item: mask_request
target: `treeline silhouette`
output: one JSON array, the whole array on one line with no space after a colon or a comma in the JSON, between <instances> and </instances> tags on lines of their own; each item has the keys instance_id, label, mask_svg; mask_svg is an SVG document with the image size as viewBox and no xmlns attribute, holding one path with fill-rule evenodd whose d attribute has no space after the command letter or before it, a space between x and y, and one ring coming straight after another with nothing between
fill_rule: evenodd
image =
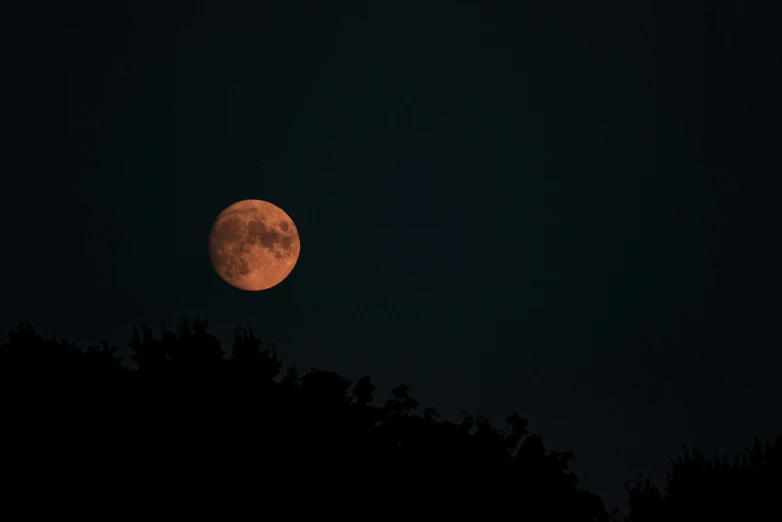
<instances>
[{"instance_id":1,"label":"treeline silhouette","mask_svg":"<svg viewBox=\"0 0 782 522\"><path fill-rule=\"evenodd\" d=\"M347 516L367 516L392 509L421 510L423 505L464 515L512 514L521 520L591 522L615 520L618 512L608 513L600 497L579 487L577 477L567 469L573 453L547 450L540 437L528 432L528 421L513 412L502 428L495 428L489 418L465 416L461 423L441 421L433 408L421 409L404 384L395 388L379 405L369 376L352 382L336 373L313 369L301 375L293 365L285 369L273 344L264 345L251 329L237 328L230 357L226 357L217 339L209 333L207 320L184 318L175 331L163 329L157 337L147 325L135 330L129 343L136 369L122 363L117 348L106 341L83 350L68 341L44 336L25 323L10 333L0 347L4 390L4 427L12 442L5 442L8 464L14 452L24 463L14 467L18 476L47 474L68 482L82 474L112 484L131 484L134 495L143 495L151 483L164 484L165 492L191 483L212 484L240 482L264 503L321 506L315 499L325 499ZM641 476L627 491L631 511L625 520L634 522L701 519L713 512L744 517L756 507L778 511L781 435L773 446L756 444L749 456L705 460L698 451L674 462L666 496ZM349 511L364 505L375 511Z\"/></svg>"},{"instance_id":2,"label":"treeline silhouette","mask_svg":"<svg viewBox=\"0 0 782 522\"><path fill-rule=\"evenodd\" d=\"M667 474L666 495L647 478L640 474L631 485L626 484L630 514L625 520L629 522L701 520L782 520L782 433L773 444L762 444L756 437L751 448L731 456L718 452L708 459L698 447L684 448L683 455L672 461L672 470Z\"/></svg>"}]
</instances>

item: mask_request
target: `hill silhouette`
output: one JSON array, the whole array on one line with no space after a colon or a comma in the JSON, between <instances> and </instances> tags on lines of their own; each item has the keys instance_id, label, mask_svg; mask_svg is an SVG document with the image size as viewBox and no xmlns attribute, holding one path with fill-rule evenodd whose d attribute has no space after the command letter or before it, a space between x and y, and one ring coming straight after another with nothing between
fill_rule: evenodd
<instances>
[{"instance_id":1,"label":"hill silhouette","mask_svg":"<svg viewBox=\"0 0 782 522\"><path fill-rule=\"evenodd\" d=\"M434 408L421 409L405 384L392 389L389 396L380 401L369 376L353 382L333 372L313 369L301 375L293 365L285 369L274 344L265 344L251 329L237 328L230 356L226 355L203 319L182 318L176 331L164 330L158 338L147 325L135 330L129 343L137 369L121 363L117 347L105 341L83 350L64 339L47 338L24 323L0 347L4 391L5 461L17 484L44 475L57 482L60 491L78 484L110 489L127 488L132 499L158 492L188 491L191 498L215 496L218 488L227 487L226 504L251 499L264 514L292 508L338 516L366 516L398 510L407 514L429 508L459 516L512 514L521 520L591 522L616 520L618 512L608 513L600 496L579 487L578 478L567 469L574 454L546 449L541 438L528 430L528 421L514 411L498 429L489 418L465 415L461 423L441 421ZM780 511L773 503L780 491L780 436L774 445L756 445L746 457L705 459L697 450L674 463L666 496L641 476L627 492L631 511L626 521L706 519L715 511L743 518L757 506Z\"/></svg>"}]
</instances>

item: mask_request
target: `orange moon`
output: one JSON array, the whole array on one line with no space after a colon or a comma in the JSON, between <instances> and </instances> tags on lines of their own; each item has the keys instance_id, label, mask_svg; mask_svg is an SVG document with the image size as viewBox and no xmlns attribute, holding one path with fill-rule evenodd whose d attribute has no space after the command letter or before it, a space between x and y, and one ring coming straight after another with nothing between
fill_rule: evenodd
<instances>
[{"instance_id":1,"label":"orange moon","mask_svg":"<svg viewBox=\"0 0 782 522\"><path fill-rule=\"evenodd\" d=\"M249 291L257 291L271 288L283 281L292 271L298 259L300 251L300 241L298 231L293 221L283 210L272 204L261 200L243 200L230 205L218 215L211 229L209 240L209 253L212 266L220 277L234 287Z\"/></svg>"}]
</instances>

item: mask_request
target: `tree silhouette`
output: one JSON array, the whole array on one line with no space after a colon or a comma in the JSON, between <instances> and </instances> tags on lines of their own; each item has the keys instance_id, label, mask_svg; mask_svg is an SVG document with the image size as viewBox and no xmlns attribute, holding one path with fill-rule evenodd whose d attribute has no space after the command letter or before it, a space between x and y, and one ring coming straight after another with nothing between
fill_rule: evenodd
<instances>
[{"instance_id":1,"label":"tree silhouette","mask_svg":"<svg viewBox=\"0 0 782 522\"><path fill-rule=\"evenodd\" d=\"M612 519L599 496L578 487L578 477L568 470L573 453L547 450L541 437L529 432L528 421L515 412L508 416L504 427L496 428L488 417L465 415L460 423L440 420L434 407L420 410L407 385L396 386L382 405L374 405L375 388L367 376L354 383L336 373L314 369L301 376L293 364L281 375L282 361L272 343L265 344L248 328L236 328L231 354L227 358L204 320L182 317L174 332L163 328L157 338L146 324L134 329L129 343L135 368L124 366L117 354L118 348L104 341L83 351L68 341L45 337L26 323L8 334L8 341L0 344L0 374L3 378L3 421L12 442L4 446L23 456L21 470L83 470L109 484L126 478L135 496L143 495L148 481L161 478L172 488L188 483L212 484L224 480L247 481L263 499L264 512L293 500L324 510L319 502L337 503L344 517L370 513L354 509L404 509L406 515L420 513L421 505L442 510L450 506L454 517L503 515L538 521L606 522ZM695 449L673 463L666 496L641 476L627 489L631 511L628 522L707 519L723 513L745 520L761 508L771 510L780 488L780 437L773 446L756 443L746 455L706 459Z\"/></svg>"},{"instance_id":2,"label":"tree silhouette","mask_svg":"<svg viewBox=\"0 0 782 522\"><path fill-rule=\"evenodd\" d=\"M358 380L355 385L352 394L356 404L359 406L367 406L372 403L375 388L371 383L370 378L365 376Z\"/></svg>"},{"instance_id":3,"label":"tree silhouette","mask_svg":"<svg viewBox=\"0 0 782 522\"><path fill-rule=\"evenodd\" d=\"M782 450L782 435L778 435L774 443L762 445L758 438L753 439L753 447L731 457L716 450L713 458L706 458L698 447L683 448L683 455L672 461L672 469L667 475L665 496L649 479L638 476L632 487L626 485L630 510L627 522L663 521L678 521L698 519L751 520L770 520L782 518L782 512L778 500L782 487L782 463L780 457Z\"/></svg>"}]
</instances>

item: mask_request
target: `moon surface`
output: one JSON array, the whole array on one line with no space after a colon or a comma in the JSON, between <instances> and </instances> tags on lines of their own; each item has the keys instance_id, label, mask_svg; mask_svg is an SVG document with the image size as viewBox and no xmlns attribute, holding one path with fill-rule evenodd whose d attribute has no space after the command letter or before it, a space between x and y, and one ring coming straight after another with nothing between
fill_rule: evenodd
<instances>
[{"instance_id":1,"label":"moon surface","mask_svg":"<svg viewBox=\"0 0 782 522\"><path fill-rule=\"evenodd\" d=\"M256 291L268 289L280 283L291 273L298 259L300 251L300 241L298 231L293 221L283 210L268 202L259 200L243 200L230 205L218 215L212 227L209 238L209 253L212 266L221 278L236 288L249 291Z\"/></svg>"}]
</instances>

